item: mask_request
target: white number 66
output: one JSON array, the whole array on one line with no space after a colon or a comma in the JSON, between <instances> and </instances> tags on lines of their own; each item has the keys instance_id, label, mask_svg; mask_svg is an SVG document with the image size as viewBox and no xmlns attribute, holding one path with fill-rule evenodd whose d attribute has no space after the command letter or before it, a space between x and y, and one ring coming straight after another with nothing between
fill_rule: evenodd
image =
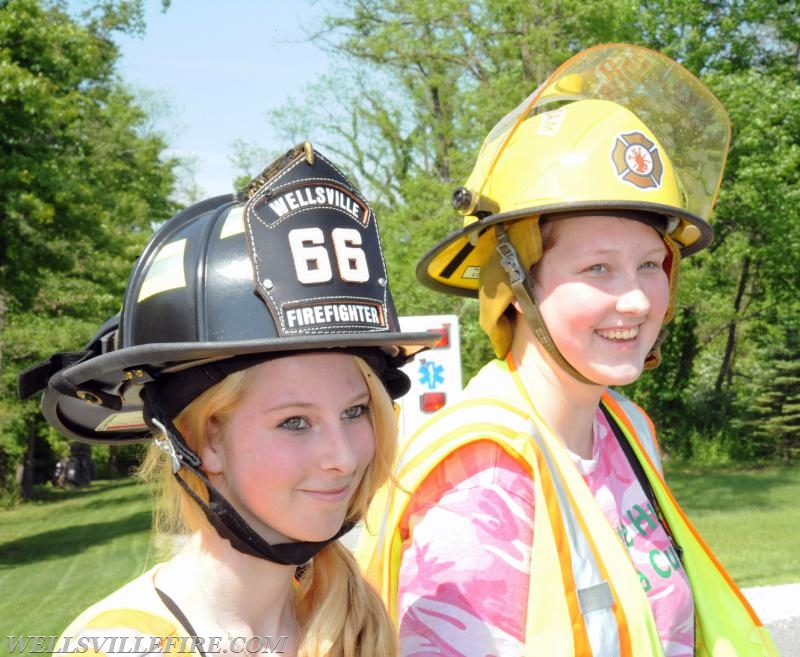
<instances>
[{"instance_id":1,"label":"white number 66","mask_svg":"<svg viewBox=\"0 0 800 657\"><path fill-rule=\"evenodd\" d=\"M304 284L324 283L332 280L332 269L329 255L325 245L325 236L321 228L302 228L291 230L288 235L290 247L298 280ZM369 281L368 265L363 249L359 248L362 243L361 235L355 228L334 228L331 235L339 275L342 281L352 283Z\"/></svg>"}]
</instances>

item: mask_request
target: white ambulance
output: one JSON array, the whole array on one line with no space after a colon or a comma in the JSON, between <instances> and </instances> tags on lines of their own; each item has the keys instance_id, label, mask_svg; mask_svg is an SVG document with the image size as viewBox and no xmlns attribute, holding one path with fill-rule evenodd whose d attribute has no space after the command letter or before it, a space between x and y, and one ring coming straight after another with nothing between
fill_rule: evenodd
<instances>
[{"instance_id":1,"label":"white ambulance","mask_svg":"<svg viewBox=\"0 0 800 657\"><path fill-rule=\"evenodd\" d=\"M458 317L454 315L399 316L401 330L417 332L434 331L441 334L441 340L433 347L417 356L414 361L403 367L411 382L411 389L406 395L398 400L401 408L399 434L401 442L408 436L436 411L452 400L462 387L459 326Z\"/></svg>"}]
</instances>

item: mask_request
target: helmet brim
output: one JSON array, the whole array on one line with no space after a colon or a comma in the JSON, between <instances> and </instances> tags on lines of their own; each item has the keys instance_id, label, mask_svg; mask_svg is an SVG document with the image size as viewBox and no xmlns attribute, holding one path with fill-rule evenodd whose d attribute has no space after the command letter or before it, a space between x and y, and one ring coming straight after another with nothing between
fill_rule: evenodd
<instances>
[{"instance_id":1,"label":"helmet brim","mask_svg":"<svg viewBox=\"0 0 800 657\"><path fill-rule=\"evenodd\" d=\"M480 267L487 260L489 252L496 247L494 231L488 229L496 224L552 214L601 212L605 214L617 210L621 212L629 211L648 212L670 218L675 218L698 229L700 237L690 245L679 244L682 257L687 257L705 248L713 241L714 233L709 223L692 213L670 206L652 203L608 201L565 203L546 205L486 216L453 232L431 248L418 262L416 272L417 280L426 287L439 292L467 297L478 297Z\"/></svg>"},{"instance_id":2,"label":"helmet brim","mask_svg":"<svg viewBox=\"0 0 800 657\"><path fill-rule=\"evenodd\" d=\"M49 380L42 398L42 411L48 422L60 433L68 437L89 443L116 444L136 442L148 437L152 429L144 422L142 392L143 386L161 376L213 361L225 360L246 355L292 353L299 351L321 351L337 349L376 347L401 362L434 345L442 337L435 333L396 333L301 336L276 338L272 340L229 342L143 344L99 355L56 372Z\"/></svg>"}]
</instances>

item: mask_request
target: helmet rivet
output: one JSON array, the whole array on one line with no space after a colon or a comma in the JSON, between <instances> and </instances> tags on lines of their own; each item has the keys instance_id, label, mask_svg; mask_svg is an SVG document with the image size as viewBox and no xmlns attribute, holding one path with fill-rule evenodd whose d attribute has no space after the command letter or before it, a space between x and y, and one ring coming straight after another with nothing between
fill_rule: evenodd
<instances>
[{"instance_id":1,"label":"helmet rivet","mask_svg":"<svg viewBox=\"0 0 800 657\"><path fill-rule=\"evenodd\" d=\"M126 382L137 378L141 378L145 375L144 371L140 369L129 371L125 371L123 378Z\"/></svg>"},{"instance_id":2,"label":"helmet rivet","mask_svg":"<svg viewBox=\"0 0 800 657\"><path fill-rule=\"evenodd\" d=\"M263 286L264 288L269 290L274 288L274 283L270 278L269 280L268 278L263 280Z\"/></svg>"},{"instance_id":3,"label":"helmet rivet","mask_svg":"<svg viewBox=\"0 0 800 657\"><path fill-rule=\"evenodd\" d=\"M455 189L452 194L451 201L452 207L463 214L468 214L474 207L473 201L474 197L473 193L465 187L461 186Z\"/></svg>"},{"instance_id":4,"label":"helmet rivet","mask_svg":"<svg viewBox=\"0 0 800 657\"><path fill-rule=\"evenodd\" d=\"M378 279L378 285L382 287L386 287L388 282L386 278L381 277L381 278Z\"/></svg>"},{"instance_id":5,"label":"helmet rivet","mask_svg":"<svg viewBox=\"0 0 800 657\"><path fill-rule=\"evenodd\" d=\"M99 396L91 392L79 390L76 394L78 398L82 400L89 405L93 405L102 406L102 401Z\"/></svg>"}]
</instances>

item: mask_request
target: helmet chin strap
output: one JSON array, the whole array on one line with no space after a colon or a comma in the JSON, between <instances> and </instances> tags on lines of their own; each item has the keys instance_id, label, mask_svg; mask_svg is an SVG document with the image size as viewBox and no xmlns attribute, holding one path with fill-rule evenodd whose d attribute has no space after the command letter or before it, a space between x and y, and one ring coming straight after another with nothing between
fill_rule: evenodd
<instances>
[{"instance_id":1,"label":"helmet chin strap","mask_svg":"<svg viewBox=\"0 0 800 657\"><path fill-rule=\"evenodd\" d=\"M336 540L353 528L356 522L346 521L334 537L318 542L303 541L275 544L270 544L254 531L234 508L212 484L201 467L201 458L187 446L183 437L152 397L145 390L146 406L149 410L148 422L164 434L164 438L156 439L156 443L171 459L173 475L180 485L202 510L209 522L221 537L229 541L237 551L282 565L303 565L330 543ZM208 503L178 474L181 466L190 471L204 483L209 497Z\"/></svg>"},{"instance_id":2,"label":"helmet chin strap","mask_svg":"<svg viewBox=\"0 0 800 657\"><path fill-rule=\"evenodd\" d=\"M497 244L496 248L500 256L501 264L508 277L510 286L518 301L528 324L539 342L558 365L574 378L583 383L594 385L601 385L588 379L579 372L565 359L556 346L546 326L534 299L529 280L528 273L522 266L516 251L509 239L506 228L501 222L495 225Z\"/></svg>"}]
</instances>

